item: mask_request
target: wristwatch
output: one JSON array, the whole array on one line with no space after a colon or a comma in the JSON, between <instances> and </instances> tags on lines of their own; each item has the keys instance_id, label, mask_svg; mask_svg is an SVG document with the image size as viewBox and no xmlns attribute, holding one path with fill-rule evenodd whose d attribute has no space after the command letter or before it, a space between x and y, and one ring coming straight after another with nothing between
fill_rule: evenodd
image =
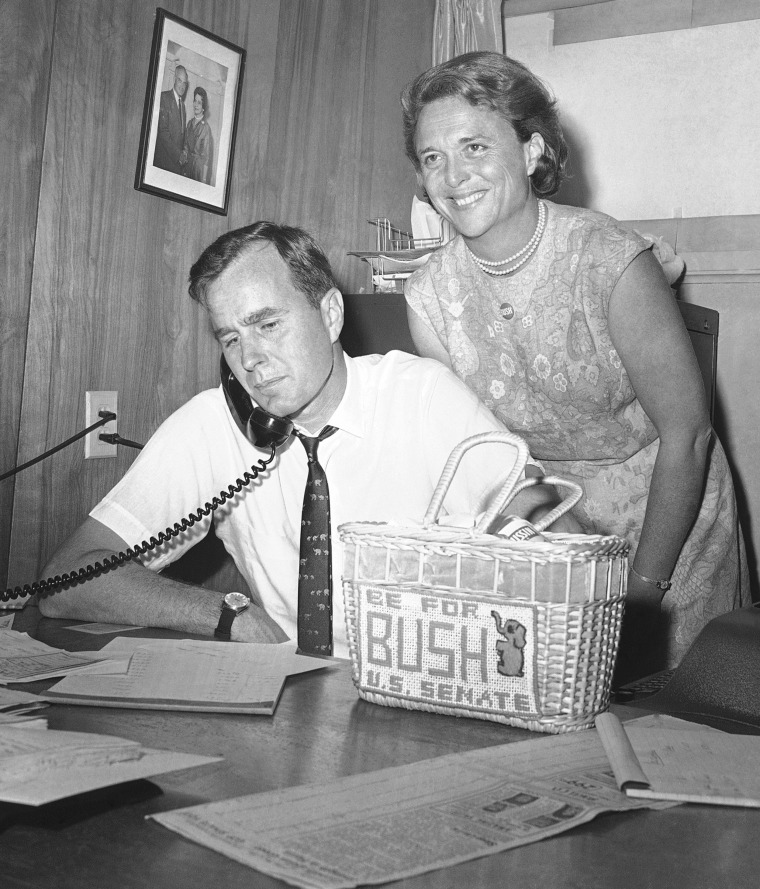
<instances>
[{"instance_id":1,"label":"wristwatch","mask_svg":"<svg viewBox=\"0 0 760 889\"><path fill-rule=\"evenodd\" d=\"M242 593L236 592L232 592L225 595L222 605L220 618L214 634L215 638L229 641L231 638L231 632L232 624L236 616L250 606L250 599Z\"/></svg>"}]
</instances>

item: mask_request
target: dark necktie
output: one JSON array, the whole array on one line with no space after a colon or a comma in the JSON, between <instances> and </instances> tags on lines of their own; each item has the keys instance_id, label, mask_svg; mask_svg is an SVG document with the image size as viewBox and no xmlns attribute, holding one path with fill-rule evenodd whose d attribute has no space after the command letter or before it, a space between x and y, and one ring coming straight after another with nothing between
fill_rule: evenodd
<instances>
[{"instance_id":1,"label":"dark necktie","mask_svg":"<svg viewBox=\"0 0 760 889\"><path fill-rule=\"evenodd\" d=\"M304 653L332 655L332 592L329 489L326 475L317 458L317 447L320 442L338 430L327 425L317 437L307 437L297 433L306 451L308 462L308 473L302 511L298 592L298 649Z\"/></svg>"}]
</instances>

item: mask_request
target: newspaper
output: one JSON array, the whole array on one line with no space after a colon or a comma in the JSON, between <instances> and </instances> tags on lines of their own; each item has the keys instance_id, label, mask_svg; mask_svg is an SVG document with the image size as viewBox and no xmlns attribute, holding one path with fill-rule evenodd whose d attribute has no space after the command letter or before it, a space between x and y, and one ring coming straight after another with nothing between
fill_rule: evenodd
<instances>
[{"instance_id":1,"label":"newspaper","mask_svg":"<svg viewBox=\"0 0 760 889\"><path fill-rule=\"evenodd\" d=\"M589 730L496 746L305 786L256 794L149 816L167 828L253 868L305 889L340 889L401 879L551 837L592 819L601 812L666 807L673 804L631 799L619 791L597 731Z\"/></svg>"}]
</instances>

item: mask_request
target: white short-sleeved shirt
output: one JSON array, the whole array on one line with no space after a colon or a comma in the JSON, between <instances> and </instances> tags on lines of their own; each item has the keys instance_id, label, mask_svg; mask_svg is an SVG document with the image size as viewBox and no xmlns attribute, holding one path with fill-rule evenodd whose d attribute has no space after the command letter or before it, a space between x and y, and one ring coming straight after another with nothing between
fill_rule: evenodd
<instances>
[{"instance_id":1,"label":"white short-sleeved shirt","mask_svg":"<svg viewBox=\"0 0 760 889\"><path fill-rule=\"evenodd\" d=\"M329 423L339 430L319 444L319 460L326 472L330 495L334 587L334 655L348 657L343 601L338 580L342 575L343 554L337 528L346 521L421 522L446 461L455 445L473 434L505 429L462 382L443 364L399 352L353 358L347 357L347 384L345 394ZM163 423L116 487L90 513L133 546L170 527L224 490L266 454L249 443L232 420L221 387L198 394ZM300 441L293 438L279 450L273 464L252 483L214 512L215 530L261 604L291 638L296 638L300 521L307 470L306 454ZM443 513L477 515L514 465L518 453L512 445L486 443L467 452L443 503ZM143 558L143 563L154 571L165 567L204 536L212 519L206 518L189 531Z\"/></svg>"}]
</instances>

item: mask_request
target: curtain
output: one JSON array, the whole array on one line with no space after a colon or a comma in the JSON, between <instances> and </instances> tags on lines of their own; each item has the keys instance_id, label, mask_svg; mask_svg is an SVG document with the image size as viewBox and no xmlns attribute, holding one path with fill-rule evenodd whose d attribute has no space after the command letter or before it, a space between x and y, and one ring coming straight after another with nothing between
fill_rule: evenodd
<instances>
[{"instance_id":1,"label":"curtain","mask_svg":"<svg viewBox=\"0 0 760 889\"><path fill-rule=\"evenodd\" d=\"M436 65L462 53L477 50L491 50L504 52L501 0L436 0L432 52L432 64Z\"/></svg>"}]
</instances>

